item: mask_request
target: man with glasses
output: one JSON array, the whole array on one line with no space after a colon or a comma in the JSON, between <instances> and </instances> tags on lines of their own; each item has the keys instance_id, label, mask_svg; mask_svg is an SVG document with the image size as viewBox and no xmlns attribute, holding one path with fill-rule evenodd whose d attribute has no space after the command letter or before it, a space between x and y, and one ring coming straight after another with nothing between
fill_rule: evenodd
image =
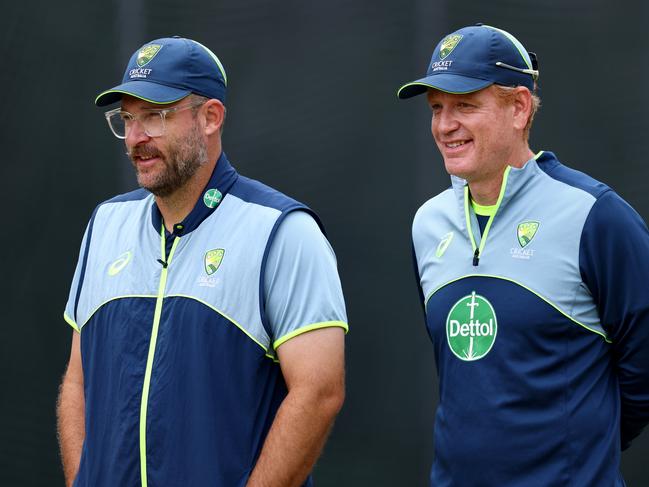
<instances>
[{"instance_id":1,"label":"man with glasses","mask_svg":"<svg viewBox=\"0 0 649 487\"><path fill-rule=\"evenodd\" d=\"M133 53L121 84L98 95L96 105L121 104L105 114L112 133L124 141L142 189L107 200L96 208L85 232L64 318L74 328L69 365L62 384L58 407L59 437L67 485L100 487L157 486L311 486L309 474L344 398L344 333L347 329L345 308L334 255L315 214L302 204L258 182L237 174L220 147L225 113L226 73L217 57L204 46L192 40L174 37L154 40Z\"/></svg>"},{"instance_id":2,"label":"man with glasses","mask_svg":"<svg viewBox=\"0 0 649 487\"><path fill-rule=\"evenodd\" d=\"M432 133L453 186L425 203L416 213L412 230L413 248L429 333L434 345L441 396L435 419L435 455L431 475L431 486L623 486L619 456L649 421L649 297L642 283L649 274L649 231L640 216L609 187L561 164L552 152L531 152L527 136L540 99L536 95L538 72L536 55L527 52L519 41L503 30L480 24L453 32L438 43L425 77L400 87L399 99L426 94L432 114Z\"/></svg>"}]
</instances>

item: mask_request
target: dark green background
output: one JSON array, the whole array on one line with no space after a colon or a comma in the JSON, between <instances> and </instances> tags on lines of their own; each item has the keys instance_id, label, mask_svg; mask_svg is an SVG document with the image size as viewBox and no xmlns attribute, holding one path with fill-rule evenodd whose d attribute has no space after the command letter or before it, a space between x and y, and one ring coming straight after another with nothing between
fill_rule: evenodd
<instances>
[{"instance_id":1,"label":"dark green background","mask_svg":"<svg viewBox=\"0 0 649 487\"><path fill-rule=\"evenodd\" d=\"M426 486L432 454L432 428L436 383L432 349L425 331L412 274L409 235L411 219L418 205L450 184L429 132L429 112L423 99L396 101L396 87L423 74L434 46L443 35L467 24L482 22L508 29L540 57L542 107L532 132L532 150L552 149L564 162L607 182L648 218L647 181L648 37L649 3L641 1L565 0L485 0L446 1L330 0L326 2L239 0L235 1L121 0L98 2L3 1L0 21L2 177L2 311L0 427L0 486L62 486L56 442L54 405L58 384L68 357L71 329L61 318L83 230L96 203L135 186L123 147L108 131L101 110L92 105L96 93L119 82L128 56L147 40L174 34L195 38L214 50L227 68L230 89L224 142L227 153L240 172L279 188L315 208L324 220L337 255L347 302L351 332L348 336L348 398L314 476L318 486ZM623 457L623 469L629 486L649 486L649 437L646 432Z\"/></svg>"}]
</instances>

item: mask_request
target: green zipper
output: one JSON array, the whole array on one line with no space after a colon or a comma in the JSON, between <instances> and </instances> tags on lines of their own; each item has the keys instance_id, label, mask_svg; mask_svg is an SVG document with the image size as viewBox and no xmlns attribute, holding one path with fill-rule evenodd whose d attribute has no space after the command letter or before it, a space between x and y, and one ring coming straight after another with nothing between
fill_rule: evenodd
<instances>
[{"instance_id":1,"label":"green zipper","mask_svg":"<svg viewBox=\"0 0 649 487\"><path fill-rule=\"evenodd\" d=\"M154 315L153 324L142 391L140 415L140 449L141 487L147 487L146 445L146 423L149 391L158 333L167 278L168 269L180 238L176 236L169 254L168 260L165 261L166 253L165 229L163 224L161 231L161 244L162 266Z\"/></svg>"}]
</instances>

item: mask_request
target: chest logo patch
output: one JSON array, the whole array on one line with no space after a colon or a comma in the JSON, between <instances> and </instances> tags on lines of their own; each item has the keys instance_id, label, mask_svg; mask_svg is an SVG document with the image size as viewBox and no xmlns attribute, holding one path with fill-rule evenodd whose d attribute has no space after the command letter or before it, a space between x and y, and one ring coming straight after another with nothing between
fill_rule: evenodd
<instances>
[{"instance_id":1,"label":"chest logo patch","mask_svg":"<svg viewBox=\"0 0 649 487\"><path fill-rule=\"evenodd\" d=\"M203 201L205 205L209 208L214 208L219 205L222 199L222 194L219 190L214 188L215 189L210 189L206 191L203 197Z\"/></svg>"},{"instance_id":2,"label":"chest logo patch","mask_svg":"<svg viewBox=\"0 0 649 487\"><path fill-rule=\"evenodd\" d=\"M517 238L519 243L522 248L526 247L532 240L536 234L539 227L539 222L535 221L526 221L520 223L517 228Z\"/></svg>"},{"instance_id":3,"label":"chest logo patch","mask_svg":"<svg viewBox=\"0 0 649 487\"><path fill-rule=\"evenodd\" d=\"M206 252L204 259L204 265L207 275L211 275L215 273L219 267L221 263L224 256L225 250L223 249L214 249Z\"/></svg>"},{"instance_id":4,"label":"chest logo patch","mask_svg":"<svg viewBox=\"0 0 649 487\"><path fill-rule=\"evenodd\" d=\"M131 260L132 254L129 250L119 256L114 262L112 262L108 269L108 275L112 277L116 275L124 269Z\"/></svg>"},{"instance_id":5,"label":"chest logo patch","mask_svg":"<svg viewBox=\"0 0 649 487\"><path fill-rule=\"evenodd\" d=\"M454 234L453 232L448 232L442 239L438 245L437 249L435 254L437 258L441 258L444 254L449 246L453 238Z\"/></svg>"},{"instance_id":6,"label":"chest logo patch","mask_svg":"<svg viewBox=\"0 0 649 487\"><path fill-rule=\"evenodd\" d=\"M456 302L449 312L446 322L446 331L449 348L455 356L464 361L474 361L482 358L488 354L495 342L497 331L497 318L493 307L487 299L477 294L473 291L471 295L467 295Z\"/></svg>"}]
</instances>

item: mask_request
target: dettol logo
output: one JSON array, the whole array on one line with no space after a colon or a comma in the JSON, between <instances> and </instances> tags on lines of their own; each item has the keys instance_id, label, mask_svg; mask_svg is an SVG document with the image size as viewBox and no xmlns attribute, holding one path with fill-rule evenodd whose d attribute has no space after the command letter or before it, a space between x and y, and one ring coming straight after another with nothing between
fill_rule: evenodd
<instances>
[{"instance_id":1,"label":"dettol logo","mask_svg":"<svg viewBox=\"0 0 649 487\"><path fill-rule=\"evenodd\" d=\"M457 301L450 311L446 321L446 331L448 344L451 350L459 359L466 361L473 361L483 358L491 349L495 341L497 332L497 321L495 312L490 302L482 296L478 295L473 291L471 295L466 296Z\"/></svg>"}]
</instances>

